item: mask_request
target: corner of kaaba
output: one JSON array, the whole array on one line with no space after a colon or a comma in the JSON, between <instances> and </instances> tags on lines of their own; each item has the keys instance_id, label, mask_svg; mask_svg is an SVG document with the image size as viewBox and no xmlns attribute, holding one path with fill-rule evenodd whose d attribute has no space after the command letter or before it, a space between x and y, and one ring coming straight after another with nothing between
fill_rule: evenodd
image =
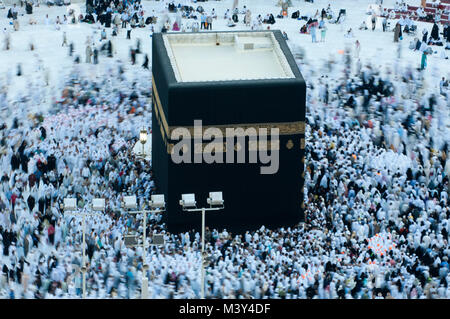
<instances>
[{"instance_id":1,"label":"corner of kaaba","mask_svg":"<svg viewBox=\"0 0 450 319\"><path fill-rule=\"evenodd\" d=\"M222 191L225 209L206 213L206 226L238 233L254 230L264 226L270 229L293 226L304 220L303 203L303 168L305 144L305 117L306 85L292 54L279 30L271 31L243 31L188 33L154 33L152 41L152 101L153 105L152 124L152 163L157 192L165 195L167 206L163 219L169 231L175 233L201 229L201 214L183 211L179 203L182 194L194 193L198 207L206 207L209 192ZM225 147L214 152L223 152L224 161L211 163L195 161L196 153L202 153L209 140L202 140L200 147L196 147L194 121L201 121L203 134L209 128L219 129L225 137L227 128L246 130L253 127L256 137L249 133L234 136L235 150L239 150L243 141L246 161L242 163L233 155L234 161L225 161L231 148ZM261 174L262 168L271 164L248 161L257 152L262 152L261 144L256 143L256 148L251 146L255 138L260 140L261 129L278 129L279 140L268 139L269 157L278 151L278 168L274 174ZM183 152L189 152L191 161L175 163L172 156L178 140L172 138L176 128L185 128L192 133L192 147L185 148Z\"/></svg>"}]
</instances>

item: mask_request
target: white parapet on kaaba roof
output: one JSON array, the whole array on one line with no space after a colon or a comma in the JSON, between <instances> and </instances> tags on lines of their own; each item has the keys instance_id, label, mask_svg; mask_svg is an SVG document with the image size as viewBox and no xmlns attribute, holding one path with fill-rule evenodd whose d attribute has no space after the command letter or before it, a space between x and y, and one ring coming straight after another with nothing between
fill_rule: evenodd
<instances>
[{"instance_id":1,"label":"white parapet on kaaba roof","mask_svg":"<svg viewBox=\"0 0 450 319\"><path fill-rule=\"evenodd\" d=\"M177 82L229 81L238 80L288 79L295 77L287 60L272 32L263 31L261 32L216 32L194 33L168 33L163 35L163 39Z\"/></svg>"}]
</instances>

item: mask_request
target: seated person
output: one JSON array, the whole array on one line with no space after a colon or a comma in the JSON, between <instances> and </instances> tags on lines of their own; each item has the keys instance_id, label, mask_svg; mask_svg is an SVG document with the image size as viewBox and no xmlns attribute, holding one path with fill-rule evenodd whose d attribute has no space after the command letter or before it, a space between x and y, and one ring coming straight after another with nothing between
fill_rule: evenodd
<instances>
[{"instance_id":1,"label":"seated person","mask_svg":"<svg viewBox=\"0 0 450 319\"><path fill-rule=\"evenodd\" d=\"M174 3L172 1L170 4L169 2L168 8L169 12L176 12L176 8Z\"/></svg>"},{"instance_id":2,"label":"seated person","mask_svg":"<svg viewBox=\"0 0 450 319\"><path fill-rule=\"evenodd\" d=\"M81 16L80 21L83 22L91 24L95 23L95 20L92 14L89 13L85 15L84 20Z\"/></svg>"},{"instance_id":3,"label":"seated person","mask_svg":"<svg viewBox=\"0 0 450 319\"><path fill-rule=\"evenodd\" d=\"M137 23L136 18L134 17L130 20L130 24L131 28L135 28Z\"/></svg>"},{"instance_id":4,"label":"seated person","mask_svg":"<svg viewBox=\"0 0 450 319\"><path fill-rule=\"evenodd\" d=\"M211 16L213 19L217 19L217 15L214 8L213 8L211 12Z\"/></svg>"},{"instance_id":5,"label":"seated person","mask_svg":"<svg viewBox=\"0 0 450 319\"><path fill-rule=\"evenodd\" d=\"M347 31L345 35L345 37L349 38L353 38L353 32L351 28L348 30Z\"/></svg>"},{"instance_id":6,"label":"seated person","mask_svg":"<svg viewBox=\"0 0 450 319\"><path fill-rule=\"evenodd\" d=\"M166 31L170 31L170 25L169 21L166 21L165 25L164 23L164 28Z\"/></svg>"},{"instance_id":7,"label":"seated person","mask_svg":"<svg viewBox=\"0 0 450 319\"><path fill-rule=\"evenodd\" d=\"M414 40L412 41L410 41L409 48L410 50L414 50L415 51L418 45L418 42L420 42L418 38L414 38ZM420 44L419 47L420 49Z\"/></svg>"},{"instance_id":8,"label":"seated person","mask_svg":"<svg viewBox=\"0 0 450 319\"><path fill-rule=\"evenodd\" d=\"M270 14L269 18L269 22L267 23L271 24L275 24L275 19L273 15L274 14Z\"/></svg>"},{"instance_id":9,"label":"seated person","mask_svg":"<svg viewBox=\"0 0 450 319\"><path fill-rule=\"evenodd\" d=\"M254 18L251 26L251 30L261 30L262 28L262 23L257 17L255 20Z\"/></svg>"},{"instance_id":10,"label":"seated person","mask_svg":"<svg viewBox=\"0 0 450 319\"><path fill-rule=\"evenodd\" d=\"M54 5L55 4L53 0L46 0L47 7L48 5L49 7Z\"/></svg>"},{"instance_id":11,"label":"seated person","mask_svg":"<svg viewBox=\"0 0 450 319\"><path fill-rule=\"evenodd\" d=\"M410 27L406 24L405 24L403 32L405 33L409 33L410 31Z\"/></svg>"},{"instance_id":12,"label":"seated person","mask_svg":"<svg viewBox=\"0 0 450 319\"><path fill-rule=\"evenodd\" d=\"M307 34L308 29L307 28L307 24L305 24L301 27L300 32L302 34Z\"/></svg>"},{"instance_id":13,"label":"seated person","mask_svg":"<svg viewBox=\"0 0 450 319\"><path fill-rule=\"evenodd\" d=\"M230 18L228 18L228 22L227 25L228 27L232 27L236 26L235 22Z\"/></svg>"},{"instance_id":14,"label":"seated person","mask_svg":"<svg viewBox=\"0 0 450 319\"><path fill-rule=\"evenodd\" d=\"M260 15L258 15L257 20L258 24L262 24L263 22L262 16Z\"/></svg>"},{"instance_id":15,"label":"seated person","mask_svg":"<svg viewBox=\"0 0 450 319\"><path fill-rule=\"evenodd\" d=\"M332 9L330 8L332 7L328 7L326 11L327 11L327 17L329 20L334 18L334 13Z\"/></svg>"},{"instance_id":16,"label":"seated person","mask_svg":"<svg viewBox=\"0 0 450 319\"><path fill-rule=\"evenodd\" d=\"M71 4L71 0L65 0L63 1L64 5L70 5Z\"/></svg>"},{"instance_id":17,"label":"seated person","mask_svg":"<svg viewBox=\"0 0 450 319\"><path fill-rule=\"evenodd\" d=\"M416 14L419 18L424 19L426 16L426 14L422 7L420 7L416 10Z\"/></svg>"},{"instance_id":18,"label":"seated person","mask_svg":"<svg viewBox=\"0 0 450 319\"><path fill-rule=\"evenodd\" d=\"M406 3L402 3L401 10L403 12L407 12L408 10L408 5L407 7Z\"/></svg>"},{"instance_id":19,"label":"seated person","mask_svg":"<svg viewBox=\"0 0 450 319\"><path fill-rule=\"evenodd\" d=\"M286 41L289 40L288 37L287 33L283 31L283 37Z\"/></svg>"},{"instance_id":20,"label":"seated person","mask_svg":"<svg viewBox=\"0 0 450 319\"><path fill-rule=\"evenodd\" d=\"M172 28L173 31L179 31L180 29L176 21L175 21Z\"/></svg>"},{"instance_id":21,"label":"seated person","mask_svg":"<svg viewBox=\"0 0 450 319\"><path fill-rule=\"evenodd\" d=\"M367 30L368 28L365 21L363 21L359 28L359 30Z\"/></svg>"}]
</instances>

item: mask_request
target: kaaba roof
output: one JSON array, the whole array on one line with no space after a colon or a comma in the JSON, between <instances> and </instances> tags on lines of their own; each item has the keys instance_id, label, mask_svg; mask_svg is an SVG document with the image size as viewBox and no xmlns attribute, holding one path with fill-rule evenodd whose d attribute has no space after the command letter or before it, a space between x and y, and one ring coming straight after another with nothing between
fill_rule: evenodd
<instances>
[{"instance_id":1,"label":"kaaba roof","mask_svg":"<svg viewBox=\"0 0 450 319\"><path fill-rule=\"evenodd\" d=\"M163 41L177 82L231 81L238 80L291 79L295 76L278 41L272 31L254 31L246 32L240 31L236 32L212 32L190 33L163 33Z\"/></svg>"}]
</instances>

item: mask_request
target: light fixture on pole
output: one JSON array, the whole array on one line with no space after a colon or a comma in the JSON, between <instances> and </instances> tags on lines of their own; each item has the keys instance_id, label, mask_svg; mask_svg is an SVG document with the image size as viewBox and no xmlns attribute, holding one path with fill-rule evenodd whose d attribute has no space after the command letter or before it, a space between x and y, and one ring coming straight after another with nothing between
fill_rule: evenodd
<instances>
[{"instance_id":1,"label":"light fixture on pole","mask_svg":"<svg viewBox=\"0 0 450 319\"><path fill-rule=\"evenodd\" d=\"M86 254L85 256L86 249L85 232L86 234L85 225L85 221L86 215L91 214L91 213L86 212L86 208L85 206L81 212L77 212L78 207L77 206L77 198L64 198L62 208L65 212L69 212L75 215L82 215L82 255L83 257L81 270L83 275L82 284L83 299L86 299L86 269L87 271L86 262ZM91 207L93 211L105 211L105 199L101 198L94 198L92 201L92 207Z\"/></svg>"},{"instance_id":2,"label":"light fixture on pole","mask_svg":"<svg viewBox=\"0 0 450 319\"><path fill-rule=\"evenodd\" d=\"M149 202L150 210L129 211L130 214L143 214L143 271L141 299L148 299L148 279L146 275L148 268L146 261L146 252L147 246L146 241L146 232L147 226L146 222L147 218L147 213L154 213L154 214L163 212L165 209L165 200L164 195L151 195L151 199ZM124 208L129 209L137 209L138 206L136 196L132 195L133 196L123 196L123 204ZM129 235L126 238L126 246L136 246L137 241L135 235ZM164 239L161 244L161 239L157 237L157 243L154 243L155 245L164 244ZM155 236L159 235L153 235L153 242L155 242Z\"/></svg>"},{"instance_id":3,"label":"light fixture on pole","mask_svg":"<svg viewBox=\"0 0 450 319\"><path fill-rule=\"evenodd\" d=\"M197 208L195 198L195 194L182 194L182 198L179 202L182 207L183 211L194 212L202 212L202 236L201 234L202 242L202 250L201 254L202 260L201 286L201 298L204 299L205 297L205 263L206 259L205 252L205 215L206 211L216 211L224 208L224 202L222 192L210 192L208 197L207 202L210 206L209 208Z\"/></svg>"},{"instance_id":4,"label":"light fixture on pole","mask_svg":"<svg viewBox=\"0 0 450 319\"><path fill-rule=\"evenodd\" d=\"M147 143L148 135L147 130L144 128L142 128L140 132L139 139L142 145L142 156L145 157L145 144Z\"/></svg>"}]
</instances>

